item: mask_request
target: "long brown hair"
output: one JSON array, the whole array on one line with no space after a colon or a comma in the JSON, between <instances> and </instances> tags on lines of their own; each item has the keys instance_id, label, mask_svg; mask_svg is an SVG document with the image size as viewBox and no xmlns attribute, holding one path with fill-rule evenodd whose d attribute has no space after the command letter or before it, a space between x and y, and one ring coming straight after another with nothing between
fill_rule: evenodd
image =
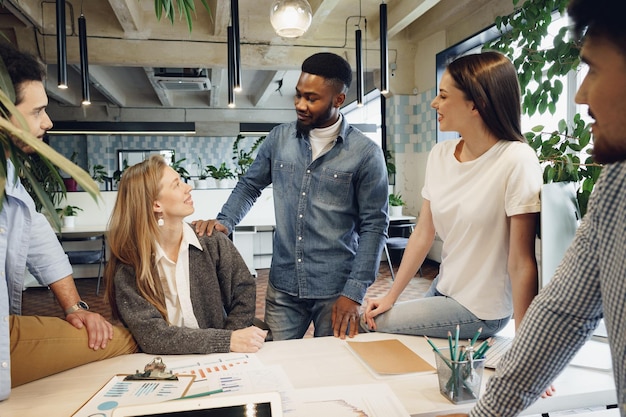
<instances>
[{"instance_id":1,"label":"long brown hair","mask_svg":"<svg viewBox=\"0 0 626 417\"><path fill-rule=\"evenodd\" d=\"M460 90L464 92L466 98L474 103L487 128L499 139L527 142L521 131L521 94L516 70L511 61L501 53L490 51L481 53L463 56L453 61L448 65L447 70Z\"/></svg>"},{"instance_id":2,"label":"long brown hair","mask_svg":"<svg viewBox=\"0 0 626 417\"><path fill-rule=\"evenodd\" d=\"M160 181L167 165L164 159L158 155L152 155L150 158L125 170L118 187L118 193L109 224L108 241L111 253L110 259L105 269L106 294L115 318L120 319L117 307L114 283L114 276L117 269L123 265L131 267L135 272L136 285L141 295L159 310L162 316L167 320L167 313L163 289L158 276L154 259L159 231L156 215L153 210L153 203L157 200L160 190Z\"/></svg>"}]
</instances>

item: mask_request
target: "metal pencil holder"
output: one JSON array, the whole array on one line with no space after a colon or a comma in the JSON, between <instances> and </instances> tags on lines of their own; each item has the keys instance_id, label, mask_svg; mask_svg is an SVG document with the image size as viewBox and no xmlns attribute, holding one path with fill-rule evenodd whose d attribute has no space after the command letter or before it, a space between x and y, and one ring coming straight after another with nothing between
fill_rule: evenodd
<instances>
[{"instance_id":1,"label":"metal pencil holder","mask_svg":"<svg viewBox=\"0 0 626 417\"><path fill-rule=\"evenodd\" d=\"M446 354L450 350L446 349L440 349L439 352L434 351L440 391L448 400L455 404L470 402L478 399L480 392L485 359L474 359L470 356L467 360L459 361L453 361Z\"/></svg>"}]
</instances>

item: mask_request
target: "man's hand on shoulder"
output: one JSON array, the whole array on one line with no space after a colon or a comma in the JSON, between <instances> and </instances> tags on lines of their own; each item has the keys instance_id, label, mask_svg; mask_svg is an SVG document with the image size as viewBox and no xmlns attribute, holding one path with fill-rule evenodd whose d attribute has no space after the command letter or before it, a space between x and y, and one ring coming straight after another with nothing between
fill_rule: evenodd
<instances>
[{"instance_id":1,"label":"man's hand on shoulder","mask_svg":"<svg viewBox=\"0 0 626 417\"><path fill-rule=\"evenodd\" d=\"M191 225L195 227L195 231L199 236L203 236L205 233L208 237L212 235L214 229L227 235L228 235L228 230L225 226L220 223L215 219L208 220L195 220L191 222Z\"/></svg>"},{"instance_id":2,"label":"man's hand on shoulder","mask_svg":"<svg viewBox=\"0 0 626 417\"><path fill-rule=\"evenodd\" d=\"M104 349L113 337L113 326L104 317L99 314L81 309L71 313L66 316L66 320L71 324L78 329L86 328L88 335L88 347L94 350Z\"/></svg>"}]
</instances>

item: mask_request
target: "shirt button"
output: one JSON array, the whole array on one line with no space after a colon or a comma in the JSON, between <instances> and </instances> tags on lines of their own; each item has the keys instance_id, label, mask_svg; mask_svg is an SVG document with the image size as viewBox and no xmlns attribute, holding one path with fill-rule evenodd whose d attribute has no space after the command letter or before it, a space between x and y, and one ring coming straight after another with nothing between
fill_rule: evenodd
<instances>
[{"instance_id":1,"label":"shirt button","mask_svg":"<svg viewBox=\"0 0 626 417\"><path fill-rule=\"evenodd\" d=\"M310 174L311 172L311 171L309 168L306 172Z\"/></svg>"},{"instance_id":2,"label":"shirt button","mask_svg":"<svg viewBox=\"0 0 626 417\"><path fill-rule=\"evenodd\" d=\"M5 361L6 362L2 362L1 365L2 368L8 368L8 366L9 366L7 362Z\"/></svg>"},{"instance_id":3,"label":"shirt button","mask_svg":"<svg viewBox=\"0 0 626 417\"><path fill-rule=\"evenodd\" d=\"M302 240L302 236L300 236L299 235L298 240Z\"/></svg>"},{"instance_id":4,"label":"shirt button","mask_svg":"<svg viewBox=\"0 0 626 417\"><path fill-rule=\"evenodd\" d=\"M4 316L4 321L7 322L9 321L10 316L6 315L8 316Z\"/></svg>"},{"instance_id":5,"label":"shirt button","mask_svg":"<svg viewBox=\"0 0 626 417\"><path fill-rule=\"evenodd\" d=\"M303 215L301 214L300 213L299 218L303 218Z\"/></svg>"},{"instance_id":6,"label":"shirt button","mask_svg":"<svg viewBox=\"0 0 626 417\"><path fill-rule=\"evenodd\" d=\"M283 166L284 168L284 164L280 164L281 169Z\"/></svg>"},{"instance_id":7,"label":"shirt button","mask_svg":"<svg viewBox=\"0 0 626 417\"><path fill-rule=\"evenodd\" d=\"M0 228L0 234L4 234L6 231L6 229L4 228Z\"/></svg>"},{"instance_id":8,"label":"shirt button","mask_svg":"<svg viewBox=\"0 0 626 417\"><path fill-rule=\"evenodd\" d=\"M333 177L336 178L338 177L337 174L334 174Z\"/></svg>"},{"instance_id":9,"label":"shirt button","mask_svg":"<svg viewBox=\"0 0 626 417\"><path fill-rule=\"evenodd\" d=\"M303 192L302 195L305 196L306 194L306 192Z\"/></svg>"},{"instance_id":10,"label":"shirt button","mask_svg":"<svg viewBox=\"0 0 626 417\"><path fill-rule=\"evenodd\" d=\"M298 262L302 262L302 258L301 260L299 257Z\"/></svg>"}]
</instances>

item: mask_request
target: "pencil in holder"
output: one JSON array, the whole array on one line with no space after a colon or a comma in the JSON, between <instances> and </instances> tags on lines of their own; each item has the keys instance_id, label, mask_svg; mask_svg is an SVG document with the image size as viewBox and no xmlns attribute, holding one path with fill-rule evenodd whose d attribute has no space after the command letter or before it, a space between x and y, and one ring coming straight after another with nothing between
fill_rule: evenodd
<instances>
[{"instance_id":1,"label":"pencil in holder","mask_svg":"<svg viewBox=\"0 0 626 417\"><path fill-rule=\"evenodd\" d=\"M479 398L484 367L484 359L473 359L470 354L465 360L451 360L449 353L449 349L434 350L439 386L441 394L454 404L457 404L475 401Z\"/></svg>"}]
</instances>

